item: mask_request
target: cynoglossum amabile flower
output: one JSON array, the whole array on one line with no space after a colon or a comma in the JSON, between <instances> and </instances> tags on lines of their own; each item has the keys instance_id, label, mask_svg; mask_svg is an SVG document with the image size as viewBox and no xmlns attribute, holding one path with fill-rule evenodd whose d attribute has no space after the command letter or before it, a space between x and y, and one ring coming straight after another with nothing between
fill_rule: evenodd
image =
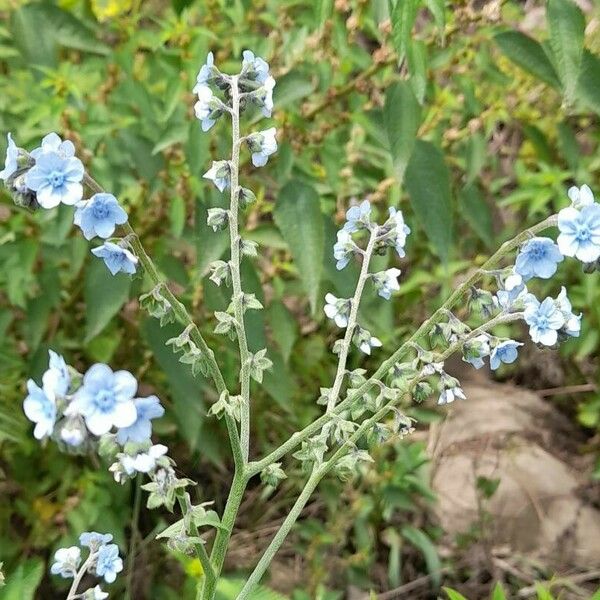
<instances>
[{"instance_id":1,"label":"cynoglossum amabile flower","mask_svg":"<svg viewBox=\"0 0 600 600\"><path fill-rule=\"evenodd\" d=\"M565 323L565 318L553 299L548 297L541 304L531 293L525 300L524 320L529 326L530 336L535 343L551 346L557 342L558 336L558 331L562 328Z\"/></svg>"},{"instance_id":2,"label":"cynoglossum amabile flower","mask_svg":"<svg viewBox=\"0 0 600 600\"><path fill-rule=\"evenodd\" d=\"M133 398L137 390L137 382L132 374L124 370L114 372L107 365L98 363L92 366L84 375L82 385L75 394L72 407L83 416L87 427L93 434L99 436L109 432L113 426L117 428L129 427L136 421L137 415L136 407Z\"/></svg>"},{"instance_id":3,"label":"cynoglossum amabile flower","mask_svg":"<svg viewBox=\"0 0 600 600\"><path fill-rule=\"evenodd\" d=\"M29 420L36 424L34 430L34 437L39 440L48 437L52 434L56 420L57 411L55 397L53 391L48 386L44 387L39 387L31 378L27 383L28 394L23 403L23 409L25 414Z\"/></svg>"},{"instance_id":4,"label":"cynoglossum amabile flower","mask_svg":"<svg viewBox=\"0 0 600 600\"><path fill-rule=\"evenodd\" d=\"M116 436L117 442L122 445L129 441L138 443L142 443L150 439L152 430L151 420L164 416L164 409L160 403L158 397L153 395L145 398L138 398L134 399L137 415L135 422L130 426L119 429Z\"/></svg>"},{"instance_id":5,"label":"cynoglossum amabile flower","mask_svg":"<svg viewBox=\"0 0 600 600\"><path fill-rule=\"evenodd\" d=\"M31 157L37 160L40 157L42 153L53 152L64 158L69 158L75 156L75 148L73 143L68 140L63 141L57 133L51 132L42 139L41 146L31 151Z\"/></svg>"},{"instance_id":6,"label":"cynoglossum amabile flower","mask_svg":"<svg viewBox=\"0 0 600 600\"><path fill-rule=\"evenodd\" d=\"M118 553L118 546L115 544L108 544L100 547L97 558L96 567L96 575L103 577L107 583L111 583L115 581L117 574L123 570L123 562Z\"/></svg>"},{"instance_id":7,"label":"cynoglossum amabile flower","mask_svg":"<svg viewBox=\"0 0 600 600\"><path fill-rule=\"evenodd\" d=\"M13 140L10 131L7 135L7 147L5 157L4 169L0 173L0 179L6 182L8 180L18 171L18 159L19 153L18 148Z\"/></svg>"},{"instance_id":8,"label":"cynoglossum amabile flower","mask_svg":"<svg viewBox=\"0 0 600 600\"><path fill-rule=\"evenodd\" d=\"M137 270L138 259L133 253L119 245L109 242L105 242L104 244L91 250L94 255L104 260L104 262L113 276L119 272L123 272L127 274L135 274Z\"/></svg>"},{"instance_id":9,"label":"cynoglossum amabile flower","mask_svg":"<svg viewBox=\"0 0 600 600\"><path fill-rule=\"evenodd\" d=\"M537 277L547 279L553 276L557 270L557 266L564 258L555 242L549 238L539 237L534 237L523 244L516 259L514 270L526 281L533 277Z\"/></svg>"},{"instance_id":10,"label":"cynoglossum amabile flower","mask_svg":"<svg viewBox=\"0 0 600 600\"><path fill-rule=\"evenodd\" d=\"M558 248L563 255L576 258L585 263L592 263L600 257L600 204L592 203L584 206L579 210L573 207L564 208L558 214L558 226L560 233L557 239Z\"/></svg>"},{"instance_id":11,"label":"cynoglossum amabile flower","mask_svg":"<svg viewBox=\"0 0 600 600\"><path fill-rule=\"evenodd\" d=\"M121 225L127 222L128 218L127 214L113 194L108 193L96 193L89 200L78 203L74 216L74 224L80 227L83 233L85 238L89 240L97 236L105 239L113 235L117 225Z\"/></svg>"},{"instance_id":12,"label":"cynoglossum amabile flower","mask_svg":"<svg viewBox=\"0 0 600 600\"><path fill-rule=\"evenodd\" d=\"M251 134L246 138L248 146L252 154L252 162L255 167L260 167L266 164L269 156L275 153L277 149L276 132L276 128L274 127L257 133Z\"/></svg>"},{"instance_id":13,"label":"cynoglossum amabile flower","mask_svg":"<svg viewBox=\"0 0 600 600\"><path fill-rule=\"evenodd\" d=\"M518 358L518 348L524 344L511 340L506 340L499 343L492 349L490 357L490 368L495 371L502 363L507 364L511 364Z\"/></svg>"}]
</instances>

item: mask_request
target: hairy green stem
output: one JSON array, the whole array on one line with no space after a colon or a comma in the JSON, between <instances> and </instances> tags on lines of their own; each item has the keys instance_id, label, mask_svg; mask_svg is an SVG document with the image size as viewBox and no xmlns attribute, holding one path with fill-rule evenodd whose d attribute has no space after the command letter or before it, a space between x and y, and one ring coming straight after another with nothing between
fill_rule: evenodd
<instances>
[{"instance_id":1,"label":"hairy green stem","mask_svg":"<svg viewBox=\"0 0 600 600\"><path fill-rule=\"evenodd\" d=\"M476 270L461 284L455 290L448 299L430 318L423 322L414 334L405 342L386 360L380 366L370 378L340 403L336 407L331 413L325 414L301 430L296 432L285 442L261 460L249 463L247 472L250 477L257 475L267 466L277 461L290 452L304 441L319 431L326 423L330 421L333 415L338 414L349 406L358 398L363 395L376 385L378 380L388 372L400 358L404 356L414 342L424 336L429 334L435 325L441 321L448 310L452 309L470 288L478 282L508 254L536 234L557 224L557 215L552 215L543 221L525 230L518 235L503 244L480 268Z\"/></svg>"},{"instance_id":2,"label":"hairy green stem","mask_svg":"<svg viewBox=\"0 0 600 600\"><path fill-rule=\"evenodd\" d=\"M77 590L82 580L88 569L93 563L96 558L98 553L90 551L90 553L86 560L76 574L73 581L68 593L66 600L73 600L78 597Z\"/></svg>"},{"instance_id":3,"label":"hairy green stem","mask_svg":"<svg viewBox=\"0 0 600 600\"><path fill-rule=\"evenodd\" d=\"M339 461L351 448L355 447L356 442L389 412L400 400L408 395L418 382L427 377L418 375L409 382L406 390L396 398L389 401L369 418L364 420L354 433L334 452L328 460L314 470L285 520L265 551L248 579L237 600L246 600L259 582L300 515L303 509L322 478L332 470ZM436 362L442 362L468 341L492 329L499 324L516 321L522 319L524 313L501 314L483 325L473 330L451 345L442 353L436 357Z\"/></svg>"},{"instance_id":4,"label":"hairy green stem","mask_svg":"<svg viewBox=\"0 0 600 600\"><path fill-rule=\"evenodd\" d=\"M231 90L232 152L230 166L230 199L229 222L230 244L230 263L232 286L232 299L241 364L240 371L242 404L241 427L241 444L244 461L247 462L249 454L250 408L250 356L244 324L244 316L243 293L241 284L240 259L239 209L239 166L240 144L240 127L239 123L240 109L239 89L237 76L232 76L230 84Z\"/></svg>"},{"instance_id":5,"label":"hairy green stem","mask_svg":"<svg viewBox=\"0 0 600 600\"><path fill-rule=\"evenodd\" d=\"M369 275L369 265L377 237L377 226L374 226L371 231L368 243L363 255L363 260L354 295L351 301L351 307L345 334L339 356L337 369L333 386L329 395L326 412L329 413L334 409L338 399L344 378L348 354L354 332L357 322L358 311L364 287Z\"/></svg>"}]
</instances>

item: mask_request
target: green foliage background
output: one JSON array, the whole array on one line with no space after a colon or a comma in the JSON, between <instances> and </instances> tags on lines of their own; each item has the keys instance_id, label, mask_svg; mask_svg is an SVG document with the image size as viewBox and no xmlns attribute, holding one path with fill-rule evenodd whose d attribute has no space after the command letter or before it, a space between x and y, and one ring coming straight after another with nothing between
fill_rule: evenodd
<instances>
[{"instance_id":1,"label":"green foliage background","mask_svg":"<svg viewBox=\"0 0 600 600\"><path fill-rule=\"evenodd\" d=\"M357 271L336 271L331 252L337 224L351 200L367 197L383 212L390 206L401 207L411 228L400 294L388 304L367 295L362 318L389 350L446 297L458 276L521 228L566 205L566 187L587 183L600 194L600 7L594 2L584 15L570 0L530 3L526 14L521 2L450 2L439 0L254 0L161 1L77 0L30 2L4 0L0 5L0 131L11 131L20 146L34 148L45 133L53 130L74 141L79 155L95 178L117 195L156 261L211 342L230 382L237 376L236 350L213 335L213 310L224 310L228 301L206 277L208 264L224 254L229 240L206 227L207 207L222 205L224 199L200 178L212 159L228 156L229 136L223 125L204 135L193 115L193 81L209 49L223 71L236 71L243 48L268 58L277 81L274 118L281 141L278 153L264 170L242 165L242 178L259 199L246 215L246 236L261 243L262 260L244 263L245 291L255 293L268 310L248 317L251 350L267 346L275 368L253 400L253 455L263 454L317 414L316 391L329 384L336 366L329 349L336 335L322 317L322 298L327 290L343 297L351 291ZM205 415L215 395L207 382L193 377L163 342L180 332L175 325L163 328L138 310L138 296L147 289L142 278L110 277L73 226L69 207L31 214L17 208L2 190L0 197L0 548L8 583L1 598L31 598L40 580L39 597L54 598L62 584L43 575L51 552L85 530L112 531L126 554L133 490L118 486L93 458L61 455L52 443L40 449L21 410L26 379L43 373L50 346L83 371L96 360L133 371L147 393L156 392L168 409L155 434L172 449L181 471L198 482L198 501L214 499L221 509L230 473L223 428ZM317 512L299 527L293 548L304 557L304 580L294 598L338 598L350 583L366 590L388 589L421 571L438 572L441 564L434 545L441 532L422 519L423 507L435 500L427 485L424 449L410 441L383 449L370 479L354 485L331 481L320 488ZM599 274L583 277L571 265L559 271L576 307L586 310L582 337L566 345L548 373L526 364L508 374L538 387L596 381L600 323ZM151 538L171 516L142 513L140 526L145 539L138 558L135 598L181 598L191 591L199 572L194 560L168 552ZM277 494L254 488L239 527L252 533L279 517L299 486L300 476L293 472ZM568 414L592 435L600 426L600 395L558 398ZM259 541L231 569L222 597L235 596L236 576L258 558ZM414 413L425 424L436 414L423 408Z\"/></svg>"}]
</instances>

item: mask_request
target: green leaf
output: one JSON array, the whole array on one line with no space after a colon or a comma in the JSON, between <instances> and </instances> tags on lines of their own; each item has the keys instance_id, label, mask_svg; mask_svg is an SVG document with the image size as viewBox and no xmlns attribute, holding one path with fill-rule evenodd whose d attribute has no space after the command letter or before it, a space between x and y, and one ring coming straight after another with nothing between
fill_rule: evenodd
<instances>
[{"instance_id":1,"label":"green leaf","mask_svg":"<svg viewBox=\"0 0 600 600\"><path fill-rule=\"evenodd\" d=\"M436 252L445 263L448 259L451 245L453 225L450 182L449 172L440 150L430 142L418 140L415 145L414 149L406 170L406 185L413 209Z\"/></svg>"},{"instance_id":2,"label":"green leaf","mask_svg":"<svg viewBox=\"0 0 600 600\"><path fill-rule=\"evenodd\" d=\"M440 36L442 44L445 42L445 0L425 0L425 4L433 16L436 24L440 32Z\"/></svg>"},{"instance_id":3,"label":"green leaf","mask_svg":"<svg viewBox=\"0 0 600 600\"><path fill-rule=\"evenodd\" d=\"M534 584L538 600L554 600L553 596L547 588L542 584L536 581Z\"/></svg>"},{"instance_id":4,"label":"green leaf","mask_svg":"<svg viewBox=\"0 0 600 600\"><path fill-rule=\"evenodd\" d=\"M295 262L310 303L313 313L316 311L318 294L323 264L324 246L324 231L319 199L317 192L309 185L299 181L290 181L280 192L274 211L274 220L289 247Z\"/></svg>"},{"instance_id":5,"label":"green leaf","mask_svg":"<svg viewBox=\"0 0 600 600\"><path fill-rule=\"evenodd\" d=\"M101 332L108 324L113 317L117 314L128 299L131 285L131 277L122 273L113 276L108 270L103 261L95 257L88 265L85 271L84 292L84 297L86 304L86 332L85 341L89 341Z\"/></svg>"},{"instance_id":6,"label":"green leaf","mask_svg":"<svg viewBox=\"0 0 600 600\"><path fill-rule=\"evenodd\" d=\"M491 600L506 600L506 595L502 586L500 582L497 582L493 590Z\"/></svg>"},{"instance_id":7,"label":"green leaf","mask_svg":"<svg viewBox=\"0 0 600 600\"><path fill-rule=\"evenodd\" d=\"M230 579L221 577L218 582L217 587L215 600L235 600L239 595L246 581L239 579ZM288 600L286 597L264 586L257 586L249 595L249 600Z\"/></svg>"},{"instance_id":8,"label":"green leaf","mask_svg":"<svg viewBox=\"0 0 600 600\"><path fill-rule=\"evenodd\" d=\"M401 530L401 535L422 552L426 563L428 572L434 585L439 587L441 576L441 563L436 548L428 536L421 530L411 526L404 526Z\"/></svg>"},{"instance_id":9,"label":"green leaf","mask_svg":"<svg viewBox=\"0 0 600 600\"><path fill-rule=\"evenodd\" d=\"M412 40L407 49L407 59L410 76L410 83L412 88L419 103L423 104L425 97L427 82L427 47L424 42L417 40Z\"/></svg>"},{"instance_id":10,"label":"green leaf","mask_svg":"<svg viewBox=\"0 0 600 600\"><path fill-rule=\"evenodd\" d=\"M591 53L586 50L583 55L581 71L578 84L578 95L579 99L592 109L596 114L600 115L600 57Z\"/></svg>"},{"instance_id":11,"label":"green leaf","mask_svg":"<svg viewBox=\"0 0 600 600\"><path fill-rule=\"evenodd\" d=\"M585 29L585 18L582 12L576 4L570 0L548 0L547 9L547 18L550 35L550 45L554 55L556 67L563 87L565 98L568 104L573 103L582 60Z\"/></svg>"},{"instance_id":12,"label":"green leaf","mask_svg":"<svg viewBox=\"0 0 600 600\"><path fill-rule=\"evenodd\" d=\"M281 109L293 103L298 100L308 96L314 91L314 85L311 79L295 71L292 71L278 79L274 92L274 104L277 109Z\"/></svg>"},{"instance_id":13,"label":"green leaf","mask_svg":"<svg viewBox=\"0 0 600 600\"><path fill-rule=\"evenodd\" d=\"M414 147L417 133L421 120L421 107L408 82L404 81L395 84L387 89L383 116L388 139L389 149L394 166L396 176L401 186L404 174Z\"/></svg>"},{"instance_id":14,"label":"green leaf","mask_svg":"<svg viewBox=\"0 0 600 600\"><path fill-rule=\"evenodd\" d=\"M466 186L459 192L460 214L464 215L467 220L475 232L486 245L490 247L494 240L494 236L491 211L481 194L477 184L471 184Z\"/></svg>"},{"instance_id":15,"label":"green leaf","mask_svg":"<svg viewBox=\"0 0 600 600\"><path fill-rule=\"evenodd\" d=\"M6 578L6 585L2 589L1 596L3 600L33 600L44 573L44 562L38 558L23 561L11 574L8 574Z\"/></svg>"},{"instance_id":16,"label":"green leaf","mask_svg":"<svg viewBox=\"0 0 600 600\"><path fill-rule=\"evenodd\" d=\"M294 317L287 308L281 301L273 301L269 307L268 314L272 337L277 344L286 363L288 362L294 344L298 337L298 326Z\"/></svg>"},{"instance_id":17,"label":"green leaf","mask_svg":"<svg viewBox=\"0 0 600 600\"><path fill-rule=\"evenodd\" d=\"M534 39L526 35L516 31L507 31L496 35L494 39L503 54L520 67L552 87L559 88L560 84L558 77L554 68L542 46Z\"/></svg>"},{"instance_id":18,"label":"green leaf","mask_svg":"<svg viewBox=\"0 0 600 600\"><path fill-rule=\"evenodd\" d=\"M446 593L448 596L449 600L467 600L463 595L456 591L450 588L446 587L442 588Z\"/></svg>"},{"instance_id":19,"label":"green leaf","mask_svg":"<svg viewBox=\"0 0 600 600\"><path fill-rule=\"evenodd\" d=\"M394 47L398 54L400 61L405 55L409 44L410 44L412 31L416 18L419 0L397 0L394 2L390 1L390 14L392 26L392 36Z\"/></svg>"}]
</instances>

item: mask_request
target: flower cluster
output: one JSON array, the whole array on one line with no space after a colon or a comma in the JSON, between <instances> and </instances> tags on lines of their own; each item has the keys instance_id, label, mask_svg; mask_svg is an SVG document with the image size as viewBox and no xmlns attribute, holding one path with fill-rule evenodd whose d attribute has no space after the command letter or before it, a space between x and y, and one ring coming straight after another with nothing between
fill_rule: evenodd
<instances>
[{"instance_id":1,"label":"flower cluster","mask_svg":"<svg viewBox=\"0 0 600 600\"><path fill-rule=\"evenodd\" d=\"M95 532L83 532L79 538L79 546L74 546L58 549L54 555L54 561L50 569L52 574L59 575L64 578L79 578L86 573L102 578L108 583L114 582L117 576L123 569L123 562L119 554L119 550L116 544L110 543L114 537L110 534L102 534ZM76 597L91 600L102 600L108 597L108 593L104 592L99 585L84 592L79 592ZM81 547L87 547L88 555L82 565L82 552Z\"/></svg>"},{"instance_id":2,"label":"flower cluster","mask_svg":"<svg viewBox=\"0 0 600 600\"><path fill-rule=\"evenodd\" d=\"M74 224L78 226L87 240L97 237L107 241L113 235L117 226L125 224L129 218L113 194L103 193L96 193L87 200L83 200L85 171L82 163L75 155L75 148L72 142L63 140L55 133L50 133L43 138L40 146L29 153L17 147L9 132L4 168L0 173L0 177L13 196L17 204L33 209L41 208L50 209L62 204L75 207ZM110 272L114 275L119 272L130 274L136 273L138 259L128 248L128 241L124 239L105 242L91 251L94 255L103 259Z\"/></svg>"}]
</instances>

